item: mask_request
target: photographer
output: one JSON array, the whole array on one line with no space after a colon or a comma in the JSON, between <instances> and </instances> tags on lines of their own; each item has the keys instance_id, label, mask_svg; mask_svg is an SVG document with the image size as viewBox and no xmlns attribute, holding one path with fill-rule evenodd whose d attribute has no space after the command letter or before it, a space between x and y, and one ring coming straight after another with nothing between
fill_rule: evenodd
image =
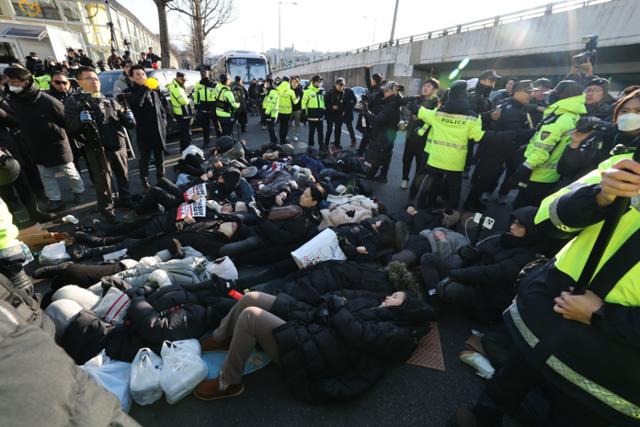
<instances>
[{"instance_id":1,"label":"photographer","mask_svg":"<svg viewBox=\"0 0 640 427\"><path fill-rule=\"evenodd\" d=\"M371 125L371 140L368 148L367 159L371 164L371 168L367 174L367 179L376 179L386 184L386 182L398 128L398 123L400 119L400 111L401 97L398 93L398 86L396 82L390 81L383 88L383 98L380 111L376 114L371 111L368 105L365 105L364 116ZM379 169L380 175L375 177Z\"/></svg>"},{"instance_id":2,"label":"photographer","mask_svg":"<svg viewBox=\"0 0 640 427\"><path fill-rule=\"evenodd\" d=\"M126 128L134 128L136 123L132 112L124 109L116 100L104 98L100 92L100 81L94 69L87 67L79 67L77 74L77 78L83 93L74 94L65 101L65 118L67 130L79 142L84 145L89 167L93 171L98 207L104 219L109 222L115 222L114 203L112 196L112 174L117 178L119 197L119 204L123 206L131 206L128 175L128 164L126 144Z\"/></svg>"},{"instance_id":3,"label":"photographer","mask_svg":"<svg viewBox=\"0 0 640 427\"><path fill-rule=\"evenodd\" d=\"M612 155L612 149L616 155L620 150L624 151L626 147L637 146L640 140L640 90L636 90L622 99L617 105L613 113L613 122L616 126L602 121L596 117L582 117L576 124L576 129L571 136L571 143L564 151L558 163L558 171L562 176L562 183L568 184L583 176Z\"/></svg>"},{"instance_id":4,"label":"photographer","mask_svg":"<svg viewBox=\"0 0 640 427\"><path fill-rule=\"evenodd\" d=\"M419 120L415 114L412 114L407 127L406 135L406 139L403 156L402 182L400 188L407 189L409 182L409 174L412 162L415 160L416 166L416 175L425 165L426 161L425 157L426 131L423 127L425 125L423 121ZM422 88L421 95L416 98L416 103L424 108L432 110L437 108L439 104L439 100L437 96L437 92L439 88L439 81L434 78L429 78L424 81Z\"/></svg>"},{"instance_id":5,"label":"photographer","mask_svg":"<svg viewBox=\"0 0 640 427\"><path fill-rule=\"evenodd\" d=\"M585 94L585 104L587 108L587 115L595 117L610 123L612 114L613 108L609 101L609 81L603 78L595 76L587 82L583 93Z\"/></svg>"},{"instance_id":6,"label":"photographer","mask_svg":"<svg viewBox=\"0 0 640 427\"><path fill-rule=\"evenodd\" d=\"M380 110L383 97L382 85L384 84L383 75L379 73L371 74L372 65L365 68L365 82L367 89L367 94L362 98L368 102L368 107L372 113L377 114ZM369 125L366 121L363 113L358 119L357 129L362 132L362 138L359 146L357 152L360 155L364 155L371 137L371 130Z\"/></svg>"}]
</instances>

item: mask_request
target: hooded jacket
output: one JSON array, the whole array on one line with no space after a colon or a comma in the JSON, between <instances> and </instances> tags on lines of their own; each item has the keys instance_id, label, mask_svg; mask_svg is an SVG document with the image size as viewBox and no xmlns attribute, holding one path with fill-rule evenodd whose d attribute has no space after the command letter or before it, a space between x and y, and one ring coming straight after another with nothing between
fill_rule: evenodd
<instances>
[{"instance_id":1,"label":"hooded jacket","mask_svg":"<svg viewBox=\"0 0 640 427\"><path fill-rule=\"evenodd\" d=\"M289 82L283 80L278 86L276 90L278 95L277 104L277 114L291 114L293 110L293 105L299 101L295 93L291 88Z\"/></svg>"},{"instance_id":2,"label":"hooded jacket","mask_svg":"<svg viewBox=\"0 0 640 427\"><path fill-rule=\"evenodd\" d=\"M62 165L73 161L73 156L65 128L65 112L63 104L58 100L42 91L33 83L18 94L11 94L8 101L15 113L15 117L25 138L30 155L35 163L47 167Z\"/></svg>"},{"instance_id":3,"label":"hooded jacket","mask_svg":"<svg viewBox=\"0 0 640 427\"><path fill-rule=\"evenodd\" d=\"M341 401L356 398L371 388L375 382L381 378L389 361L405 361L417 347L417 340L426 332L428 323L432 318L432 312L429 307L410 298L400 307L383 308L379 306L384 297L395 291L383 271L350 263L326 262L298 274L282 287L271 309L272 313L286 321L286 323L272 331L278 347L279 361L286 381L295 397L312 402ZM335 305L335 297L345 297L347 302L343 305Z\"/></svg>"},{"instance_id":4,"label":"hooded jacket","mask_svg":"<svg viewBox=\"0 0 640 427\"><path fill-rule=\"evenodd\" d=\"M524 266L539 257L538 248L543 242L539 226L534 225L534 219L537 211L536 207L525 207L515 210L512 216L525 226L527 232L525 236L521 238L508 233L492 236L479 242L475 247L479 254L478 259L463 267L451 270L449 276L453 281L478 288L483 290L482 294L487 304L497 316L509 305L515 294L515 285L518 275Z\"/></svg>"},{"instance_id":5,"label":"hooded jacket","mask_svg":"<svg viewBox=\"0 0 640 427\"><path fill-rule=\"evenodd\" d=\"M539 123L537 131L530 141L526 149L524 166L532 170L530 181L541 183L555 183L561 178L557 170L557 165L562 154L571 141L570 130L574 129L576 123L580 116L586 113L585 100L584 94L559 100L545 109L543 120Z\"/></svg>"}]
</instances>

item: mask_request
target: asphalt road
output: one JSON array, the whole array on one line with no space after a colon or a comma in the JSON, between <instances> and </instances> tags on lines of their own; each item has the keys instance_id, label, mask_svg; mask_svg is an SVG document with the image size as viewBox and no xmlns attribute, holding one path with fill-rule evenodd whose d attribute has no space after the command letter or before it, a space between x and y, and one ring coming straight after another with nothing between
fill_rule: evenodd
<instances>
[{"instance_id":1,"label":"asphalt road","mask_svg":"<svg viewBox=\"0 0 640 427\"><path fill-rule=\"evenodd\" d=\"M245 393L239 397L212 402L200 402L191 395L174 405L168 405L164 399L150 406L142 407L135 404L129 414L145 426L280 426L284 425L309 426L443 426L459 405L472 405L483 386L483 381L468 367L456 359L473 325L459 313L448 313L438 320L446 368L446 372L406 365L393 366L379 383L363 397L355 401L323 406L313 406L294 399L281 379L279 369L272 364L261 370L245 377ZM388 184L373 183L374 192L391 212L402 210L407 202L407 191L399 188L401 177L401 160L405 134L398 133ZM92 217L96 215L94 190L85 171L82 176L87 184L86 202L65 211L76 215L83 224L89 225ZM250 117L248 131L244 136L251 149L269 141L267 132L260 129L257 118ZM509 208L491 204L488 213L497 219L494 231L504 228L509 214ZM129 165L133 192L141 192L137 163L134 159ZM167 164L173 166L178 158L178 142L174 140L168 146L170 153ZM307 129L302 127L298 148L302 149L306 140ZM72 227L56 223L53 228L72 231ZM345 131L342 136L343 147L349 144L349 138ZM197 146L202 144L199 132L193 134ZM167 176L173 177L173 169L167 166ZM153 180L155 175L152 167L150 174Z\"/></svg>"}]
</instances>

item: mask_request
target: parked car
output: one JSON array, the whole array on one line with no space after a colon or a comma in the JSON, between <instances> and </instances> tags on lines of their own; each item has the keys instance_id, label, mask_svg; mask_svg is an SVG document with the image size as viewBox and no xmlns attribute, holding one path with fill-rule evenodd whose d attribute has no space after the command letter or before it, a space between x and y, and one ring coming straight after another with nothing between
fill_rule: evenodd
<instances>
[{"instance_id":1,"label":"parked car","mask_svg":"<svg viewBox=\"0 0 640 427\"><path fill-rule=\"evenodd\" d=\"M200 75L199 71L189 70L161 69L145 69L146 73L148 77L153 77L157 79L159 84L159 88L166 98L168 103L170 103L170 98L168 90L164 87L172 81L178 71L184 73L186 77L185 88L188 95L192 94L195 85L200 79ZM108 70L98 74L101 84L101 92L104 96L113 97L113 90L116 81L121 74L123 70ZM170 117L168 117L167 126L167 130L168 134L173 134L177 132L178 128L177 123Z\"/></svg>"},{"instance_id":2,"label":"parked car","mask_svg":"<svg viewBox=\"0 0 640 427\"><path fill-rule=\"evenodd\" d=\"M363 87L359 86L356 86L351 88L355 95L356 95L357 101L358 102L362 101L361 100L362 95L366 93L367 91L367 89Z\"/></svg>"}]
</instances>

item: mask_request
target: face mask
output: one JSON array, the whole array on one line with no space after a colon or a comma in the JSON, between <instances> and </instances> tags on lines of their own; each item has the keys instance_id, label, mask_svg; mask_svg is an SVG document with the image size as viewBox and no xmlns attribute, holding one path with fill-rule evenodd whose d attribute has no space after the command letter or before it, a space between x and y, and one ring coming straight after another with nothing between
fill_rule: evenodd
<instances>
[{"instance_id":1,"label":"face mask","mask_svg":"<svg viewBox=\"0 0 640 427\"><path fill-rule=\"evenodd\" d=\"M9 88L10 92L17 94L23 91L24 89L24 87L20 86L15 86L9 85Z\"/></svg>"},{"instance_id":2,"label":"face mask","mask_svg":"<svg viewBox=\"0 0 640 427\"><path fill-rule=\"evenodd\" d=\"M634 131L640 129L640 114L634 113L627 113L619 116L617 121L618 129L621 131Z\"/></svg>"}]
</instances>

